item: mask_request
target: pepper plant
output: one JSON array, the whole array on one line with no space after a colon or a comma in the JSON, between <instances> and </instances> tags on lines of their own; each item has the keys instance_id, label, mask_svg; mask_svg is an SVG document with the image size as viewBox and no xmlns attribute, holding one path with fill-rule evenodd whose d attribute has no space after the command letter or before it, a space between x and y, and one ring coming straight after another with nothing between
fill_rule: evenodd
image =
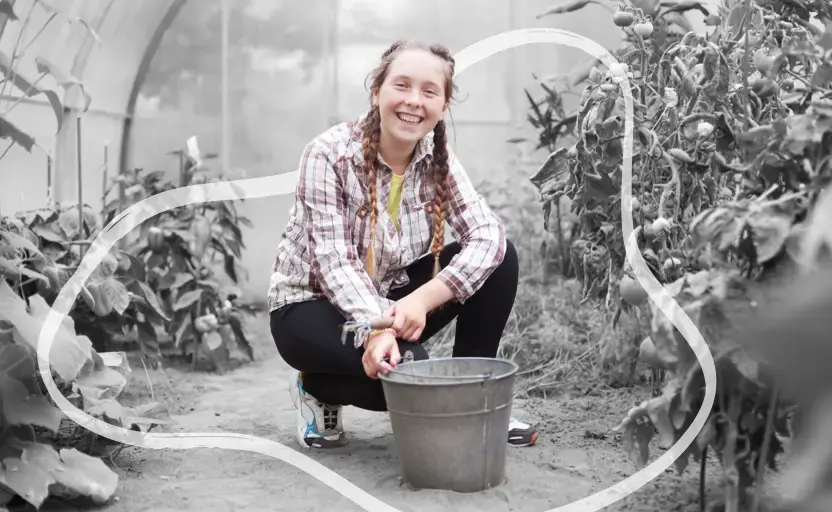
<instances>
[{"instance_id":1,"label":"pepper plant","mask_svg":"<svg viewBox=\"0 0 832 512\"><path fill-rule=\"evenodd\" d=\"M226 367L229 352L240 347L250 359L254 358L253 349L247 338L244 326L244 315L252 310L239 303L238 291L221 286L222 274L233 283L238 284L241 270L239 262L244 248L242 226L251 227L250 219L238 213L232 200L185 206L166 211L143 224L139 233L125 250L140 261L147 270L136 285L155 292L158 302L138 302L135 316L128 318L128 325L136 325L138 337L143 346L149 344L159 350L160 332L171 333L174 348L191 359L195 367L202 356L207 356L214 368L220 370ZM115 180L124 191L124 197L108 202L102 217L107 221L132 203L176 187L161 171L147 172L141 169L129 169ZM181 183L187 185L226 180L224 176L211 171L204 166L198 153L182 151ZM221 276L215 275L220 268Z\"/></svg>"}]
</instances>

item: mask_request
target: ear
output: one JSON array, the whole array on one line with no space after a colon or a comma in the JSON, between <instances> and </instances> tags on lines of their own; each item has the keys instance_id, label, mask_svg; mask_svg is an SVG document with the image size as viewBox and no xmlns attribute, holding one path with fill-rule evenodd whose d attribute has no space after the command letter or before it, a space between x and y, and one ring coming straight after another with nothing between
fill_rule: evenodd
<instances>
[{"instance_id":1,"label":"ear","mask_svg":"<svg viewBox=\"0 0 832 512\"><path fill-rule=\"evenodd\" d=\"M378 105L378 94L377 92L373 92L372 95L372 105L373 107L377 107Z\"/></svg>"}]
</instances>

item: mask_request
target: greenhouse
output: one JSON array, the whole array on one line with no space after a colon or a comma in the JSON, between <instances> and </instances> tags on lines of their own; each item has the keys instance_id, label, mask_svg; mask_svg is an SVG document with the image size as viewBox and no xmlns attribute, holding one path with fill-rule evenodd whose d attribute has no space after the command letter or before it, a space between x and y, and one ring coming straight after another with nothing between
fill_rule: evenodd
<instances>
[{"instance_id":1,"label":"greenhouse","mask_svg":"<svg viewBox=\"0 0 832 512\"><path fill-rule=\"evenodd\" d=\"M0 510L312 510L320 501L352 510L545 510L580 503L590 509L654 511L719 504L726 510L828 510L823 485L809 477L832 469L832 460L797 442L799 428L824 429L830 418L807 407L832 396L818 362L827 314L809 311L832 302L823 253L832 249L829 227L832 132L832 6L824 0L452 0L191 0L0 0ZM584 47L530 43L502 50L452 76L456 90L446 112L441 99L411 86L416 73L441 90L449 59L440 52L396 50L381 97L371 93L372 73L395 40L442 44L453 57L487 38L525 29L553 29L585 38ZM488 373L480 389L488 419L460 419L462 385L404 384L406 368L428 368L421 352L463 380L465 354L512 367L503 392ZM178 189L233 183L259 197L170 206ZM95 243L132 215L148 215L110 248ZM265 196L266 178L299 173L285 193ZM309 437L317 427L339 435L338 441ZM501 414L489 400L507 400L511 414ZM591 55L595 47L609 51L606 64ZM421 398L386 406L396 394ZM463 479L485 488L462 493ZM205 441L170 434L204 433ZM733 287L754 288L738 300ZM346 440L331 453L320 446ZM369 112L370 124L352 124Z\"/></svg>"}]
</instances>

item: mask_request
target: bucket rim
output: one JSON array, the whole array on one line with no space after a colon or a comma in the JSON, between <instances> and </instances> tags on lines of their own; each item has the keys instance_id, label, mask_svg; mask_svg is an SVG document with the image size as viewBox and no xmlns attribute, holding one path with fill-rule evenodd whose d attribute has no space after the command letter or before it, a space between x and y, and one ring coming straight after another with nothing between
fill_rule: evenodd
<instances>
[{"instance_id":1,"label":"bucket rim","mask_svg":"<svg viewBox=\"0 0 832 512\"><path fill-rule=\"evenodd\" d=\"M435 386L463 385L480 384L484 382L495 382L509 378L516 374L519 370L519 366L514 361L504 358L474 357L442 357L438 358L432 358L416 361L411 361L400 364L399 368L415 365L423 365L435 362L463 360L472 361L482 361L503 363L508 365L509 367L506 371L495 374L486 379L482 379L480 375L463 376L455 377L436 377L434 380L431 376L416 375L398 370L393 370L387 375L379 373L378 377L384 384L408 386L428 387ZM430 382L410 382L402 381L391 378L391 374L397 373L411 377L428 379L432 379Z\"/></svg>"}]
</instances>

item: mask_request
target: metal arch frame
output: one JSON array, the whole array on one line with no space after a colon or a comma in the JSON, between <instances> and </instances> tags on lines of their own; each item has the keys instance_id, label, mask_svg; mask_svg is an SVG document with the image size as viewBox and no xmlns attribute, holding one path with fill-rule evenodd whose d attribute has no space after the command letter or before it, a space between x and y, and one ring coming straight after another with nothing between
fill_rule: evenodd
<instances>
[{"instance_id":1,"label":"metal arch frame","mask_svg":"<svg viewBox=\"0 0 832 512\"><path fill-rule=\"evenodd\" d=\"M122 132L119 162L119 173L123 172L127 167L130 154L130 140L137 101L152 61L161 43L163 37L178 15L187 0L174 0L156 29L145 50L136 74L126 108Z\"/></svg>"}]
</instances>

